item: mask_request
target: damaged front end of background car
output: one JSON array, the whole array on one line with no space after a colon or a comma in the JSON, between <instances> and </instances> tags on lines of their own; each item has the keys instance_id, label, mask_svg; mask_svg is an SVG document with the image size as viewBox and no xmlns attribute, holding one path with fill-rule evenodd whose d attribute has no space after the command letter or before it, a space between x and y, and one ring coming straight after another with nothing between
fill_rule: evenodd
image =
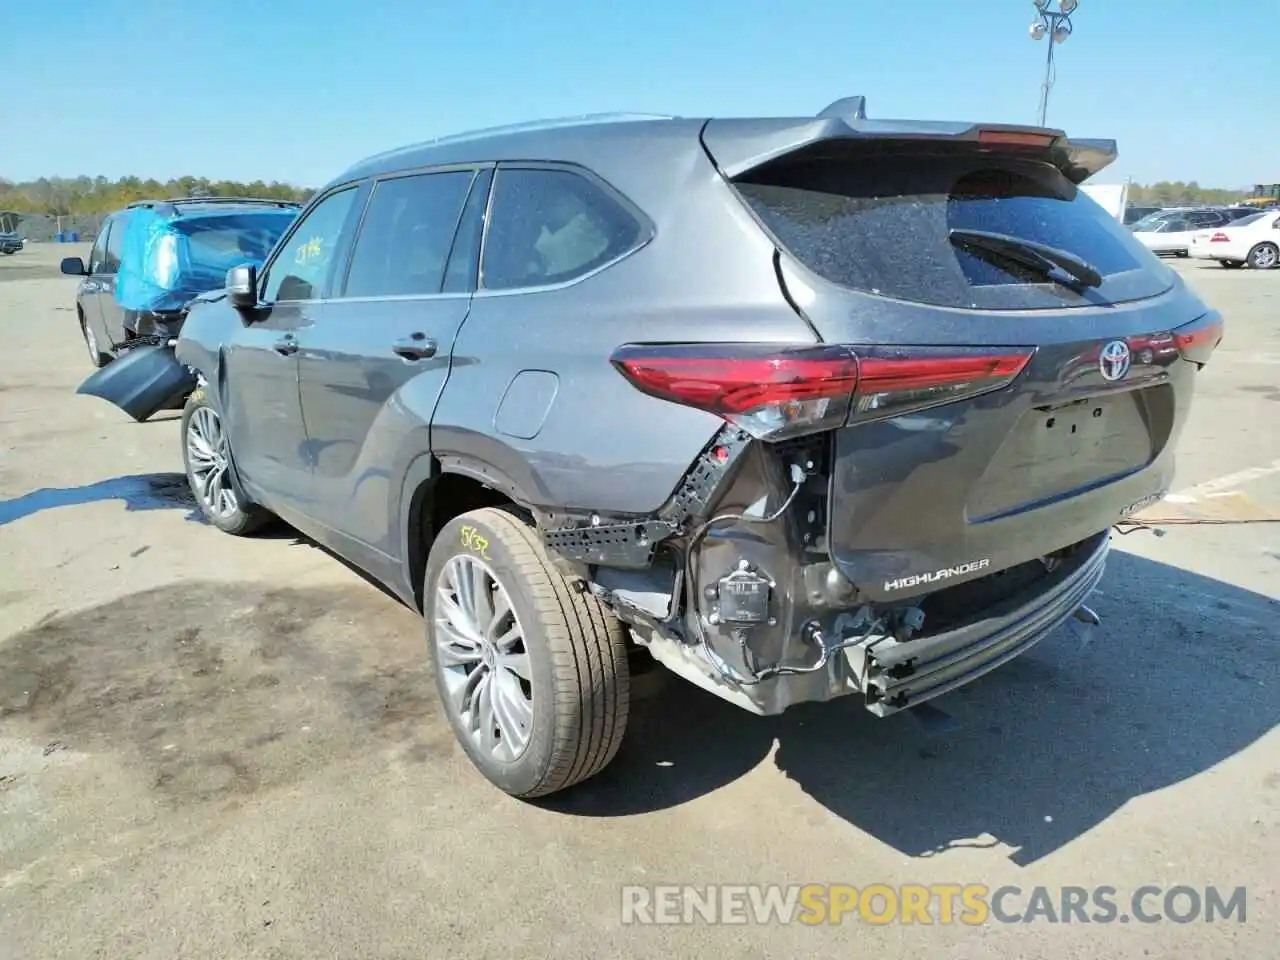
<instances>
[{"instance_id":1,"label":"damaged front end of background car","mask_svg":"<svg viewBox=\"0 0 1280 960\"><path fill-rule=\"evenodd\" d=\"M230 199L223 201L202 198L184 202L144 204L128 210L119 266L107 295L125 316L125 342L116 345L114 358L85 380L76 392L108 400L137 421L144 421L162 409L179 409L196 386L194 374L174 357L174 348L189 309L199 300L224 296L225 277L232 267L249 264L259 268L296 214L296 205Z\"/></svg>"}]
</instances>

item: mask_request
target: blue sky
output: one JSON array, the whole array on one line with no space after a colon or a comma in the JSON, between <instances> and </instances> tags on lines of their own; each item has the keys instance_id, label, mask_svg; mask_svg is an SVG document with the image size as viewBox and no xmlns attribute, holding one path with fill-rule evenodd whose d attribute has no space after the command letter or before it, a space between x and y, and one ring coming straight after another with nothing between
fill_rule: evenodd
<instances>
[{"instance_id":1,"label":"blue sky","mask_svg":"<svg viewBox=\"0 0 1280 960\"><path fill-rule=\"evenodd\" d=\"M363 155L465 129L541 117L617 110L704 115L811 115L842 95L865 94L871 116L1035 122L1046 47L1026 35L1035 13L1031 0L845 0L834 2L759 0L523 1L515 0L208 0L100 0L82 5L33 0L0 0L0 30L9 78L0 105L0 177L86 174L266 179L317 186ZM1280 178L1280 56L1276 55L1280 0L1080 0L1073 37L1060 48L1048 122L1075 135L1117 138L1121 159L1100 181L1182 179L1228 188Z\"/></svg>"}]
</instances>

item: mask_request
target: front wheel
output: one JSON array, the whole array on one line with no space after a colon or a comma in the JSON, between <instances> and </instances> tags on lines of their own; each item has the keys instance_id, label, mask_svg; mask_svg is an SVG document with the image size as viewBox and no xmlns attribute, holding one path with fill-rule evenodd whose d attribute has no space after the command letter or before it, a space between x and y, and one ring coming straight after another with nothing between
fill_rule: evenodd
<instances>
[{"instance_id":1,"label":"front wheel","mask_svg":"<svg viewBox=\"0 0 1280 960\"><path fill-rule=\"evenodd\" d=\"M200 387L187 400L181 420L184 460L188 482L202 515L210 524L227 533L241 536L251 534L269 522L271 514L244 496L234 478L229 439L220 413L204 387Z\"/></svg>"},{"instance_id":2,"label":"front wheel","mask_svg":"<svg viewBox=\"0 0 1280 960\"><path fill-rule=\"evenodd\" d=\"M105 366L112 359L102 351L92 328L82 315L80 321L82 333L92 364L99 369Z\"/></svg>"},{"instance_id":3,"label":"front wheel","mask_svg":"<svg viewBox=\"0 0 1280 960\"><path fill-rule=\"evenodd\" d=\"M1280 265L1280 247L1270 242L1262 242L1253 247L1249 253L1247 259L1249 266L1255 269L1273 269Z\"/></svg>"},{"instance_id":4,"label":"front wheel","mask_svg":"<svg viewBox=\"0 0 1280 960\"><path fill-rule=\"evenodd\" d=\"M502 509L485 508L460 515L443 528L431 546L424 582L424 611L438 691L453 730L471 761L489 781L511 796L531 798L549 795L593 777L613 760L623 739L630 707L630 679L624 627L591 595L556 571L534 529Z\"/></svg>"}]
</instances>

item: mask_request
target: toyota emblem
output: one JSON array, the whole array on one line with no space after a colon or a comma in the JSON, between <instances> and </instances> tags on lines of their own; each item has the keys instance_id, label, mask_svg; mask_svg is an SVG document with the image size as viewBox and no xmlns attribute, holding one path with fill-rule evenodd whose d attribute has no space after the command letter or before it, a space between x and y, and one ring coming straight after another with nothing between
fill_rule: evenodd
<instances>
[{"instance_id":1,"label":"toyota emblem","mask_svg":"<svg viewBox=\"0 0 1280 960\"><path fill-rule=\"evenodd\" d=\"M1122 379L1130 369L1131 363L1131 353L1127 344L1122 340L1115 340L1105 344L1101 351L1099 359L1099 367L1102 377L1108 381L1116 381Z\"/></svg>"}]
</instances>

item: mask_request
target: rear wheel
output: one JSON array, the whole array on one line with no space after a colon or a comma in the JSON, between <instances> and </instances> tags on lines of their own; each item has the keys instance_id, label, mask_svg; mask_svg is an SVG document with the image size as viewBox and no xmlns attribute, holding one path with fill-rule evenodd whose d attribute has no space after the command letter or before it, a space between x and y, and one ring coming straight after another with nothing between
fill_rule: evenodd
<instances>
[{"instance_id":1,"label":"rear wheel","mask_svg":"<svg viewBox=\"0 0 1280 960\"><path fill-rule=\"evenodd\" d=\"M1253 247L1248 254L1247 261L1250 267L1257 269L1273 269L1280 265L1280 247L1270 242L1262 242Z\"/></svg>"},{"instance_id":2,"label":"rear wheel","mask_svg":"<svg viewBox=\"0 0 1280 960\"><path fill-rule=\"evenodd\" d=\"M1244 264L1244 262L1239 260L1220 260L1219 263L1223 268L1232 269L1236 269L1241 268Z\"/></svg>"},{"instance_id":3,"label":"rear wheel","mask_svg":"<svg viewBox=\"0 0 1280 960\"><path fill-rule=\"evenodd\" d=\"M247 499L234 479L229 442L221 415L204 388L199 388L187 399L181 422L182 428L184 460L188 481L201 513L209 523L232 535L249 535L264 526L273 517L268 511Z\"/></svg>"},{"instance_id":4,"label":"rear wheel","mask_svg":"<svg viewBox=\"0 0 1280 960\"><path fill-rule=\"evenodd\" d=\"M486 508L462 514L446 525L432 544L425 573L424 610L439 694L454 731L470 760L490 782L514 797L534 798L560 791L592 777L612 761L624 737L631 699L625 629L596 599L556 571L532 527L503 509Z\"/></svg>"}]
</instances>

